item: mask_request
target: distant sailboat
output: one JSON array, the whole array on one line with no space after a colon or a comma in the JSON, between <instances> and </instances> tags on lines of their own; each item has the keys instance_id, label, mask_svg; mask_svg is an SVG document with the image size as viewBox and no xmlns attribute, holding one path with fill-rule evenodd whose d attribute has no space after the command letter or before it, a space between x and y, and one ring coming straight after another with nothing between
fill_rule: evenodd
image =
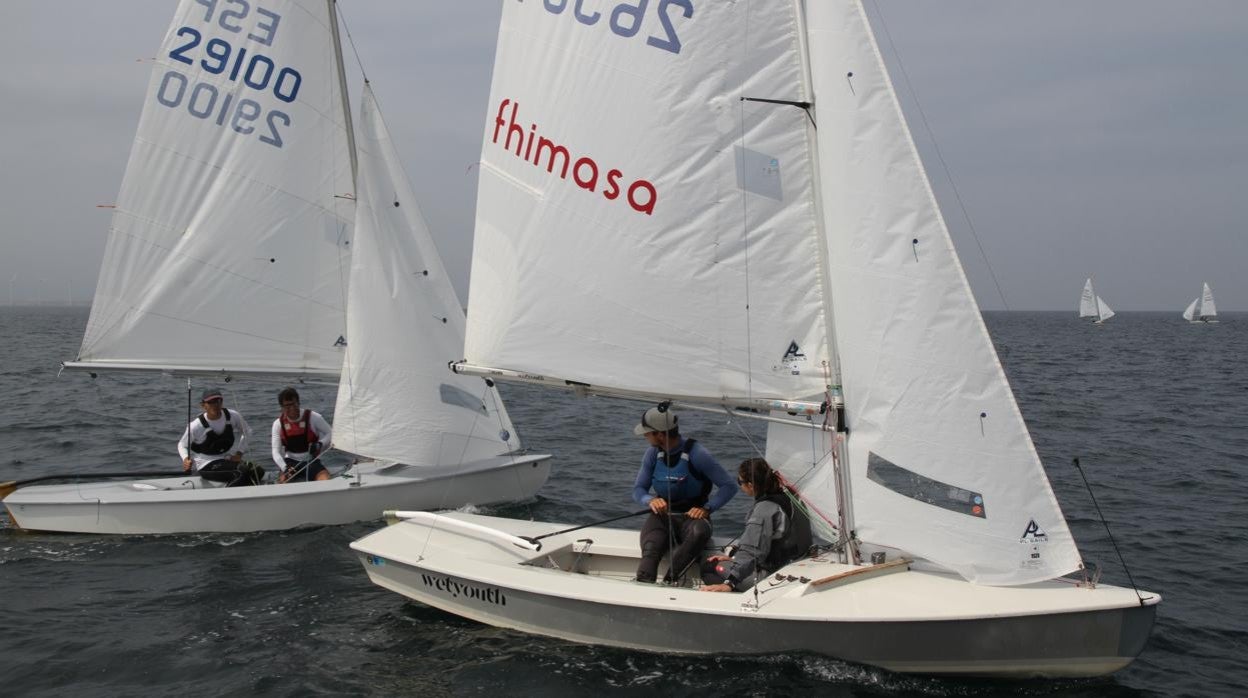
<instances>
[{"instance_id":1,"label":"distant sailboat","mask_svg":"<svg viewBox=\"0 0 1248 698\"><path fill-rule=\"evenodd\" d=\"M1080 302L1079 318L1095 318L1094 323L1101 324L1116 314L1106 302L1097 295L1094 290L1092 279L1088 278L1083 289Z\"/></svg>"},{"instance_id":2,"label":"distant sailboat","mask_svg":"<svg viewBox=\"0 0 1248 698\"><path fill-rule=\"evenodd\" d=\"M1183 318L1192 323L1218 323L1216 308L1212 292L1208 283L1204 283L1201 296L1192 301L1183 313Z\"/></svg>"}]
</instances>

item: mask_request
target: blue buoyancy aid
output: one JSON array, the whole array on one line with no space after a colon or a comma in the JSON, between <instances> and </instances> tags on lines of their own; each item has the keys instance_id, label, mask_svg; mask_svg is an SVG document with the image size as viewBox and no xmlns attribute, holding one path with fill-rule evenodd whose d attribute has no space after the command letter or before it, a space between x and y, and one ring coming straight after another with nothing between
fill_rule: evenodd
<instances>
[{"instance_id":1,"label":"blue buoyancy aid","mask_svg":"<svg viewBox=\"0 0 1248 698\"><path fill-rule=\"evenodd\" d=\"M656 495L668 501L672 506L672 510L678 513L684 512L693 507L701 507L707 503L712 487L710 479L692 464L690 454L697 441L687 438L679 451L669 453L660 449L657 450L652 481L652 486Z\"/></svg>"}]
</instances>

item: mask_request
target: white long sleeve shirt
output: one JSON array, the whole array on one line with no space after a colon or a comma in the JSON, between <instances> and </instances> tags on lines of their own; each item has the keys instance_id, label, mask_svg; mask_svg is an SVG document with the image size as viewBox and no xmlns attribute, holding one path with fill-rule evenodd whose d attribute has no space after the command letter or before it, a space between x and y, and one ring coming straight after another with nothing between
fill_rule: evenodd
<instances>
[{"instance_id":1,"label":"white long sleeve shirt","mask_svg":"<svg viewBox=\"0 0 1248 698\"><path fill-rule=\"evenodd\" d=\"M208 431L197 417L190 422L177 444L179 454L184 460L189 454L193 459L193 465L197 471L212 461L229 457L236 453L241 455L245 452L247 442L251 435L251 429L240 413L223 407L221 416L215 420L207 420L211 430L221 434L225 429L227 412L235 435L232 444L223 454L213 455L191 452L188 446L188 432L192 443L203 443Z\"/></svg>"},{"instance_id":2,"label":"white long sleeve shirt","mask_svg":"<svg viewBox=\"0 0 1248 698\"><path fill-rule=\"evenodd\" d=\"M273 422L271 429L271 453L273 461L283 473L287 466L284 458L290 458L297 461L305 461L309 459L309 452L290 452L286 450L281 438L282 430L280 417ZM316 436L316 440L322 444L322 450L327 449L332 442L332 429L328 422L317 411L310 411L309 425Z\"/></svg>"}]
</instances>

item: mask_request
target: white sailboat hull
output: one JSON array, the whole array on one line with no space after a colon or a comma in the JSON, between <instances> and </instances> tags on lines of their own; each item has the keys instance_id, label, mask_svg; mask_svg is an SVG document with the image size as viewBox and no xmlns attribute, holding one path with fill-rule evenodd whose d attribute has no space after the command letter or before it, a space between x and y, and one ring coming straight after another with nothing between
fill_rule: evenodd
<instances>
[{"instance_id":1,"label":"white sailboat hull","mask_svg":"<svg viewBox=\"0 0 1248 698\"><path fill-rule=\"evenodd\" d=\"M951 575L889 567L818 585L809 582L858 569L826 559L804 559L779 571L790 580L764 579L755 593L704 593L699 590L631 582L639 554L636 531L592 527L547 539L537 553L470 529L454 529L454 521L465 521L528 537L563 529L561 524L517 521L455 513L431 523L404 521L352 543L373 582L420 602L483 623L572 641L667 653L718 654L813 653L908 673L996 676L1096 676L1122 669L1143 649L1153 623L1158 596L1109 586L1083 587L1065 579L1019 587L978 586Z\"/></svg>"},{"instance_id":2,"label":"white sailboat hull","mask_svg":"<svg viewBox=\"0 0 1248 698\"><path fill-rule=\"evenodd\" d=\"M312 525L334 525L381 518L383 510L396 508L435 509L513 501L533 496L549 476L549 455L528 455L514 458L502 456L465 467L418 467L372 462L359 463L341 476L321 481L227 488L206 482L197 476L117 482L97 482L25 487L3 499L16 526L31 530L104 534L163 534L197 532L246 532L287 529Z\"/></svg>"}]
</instances>

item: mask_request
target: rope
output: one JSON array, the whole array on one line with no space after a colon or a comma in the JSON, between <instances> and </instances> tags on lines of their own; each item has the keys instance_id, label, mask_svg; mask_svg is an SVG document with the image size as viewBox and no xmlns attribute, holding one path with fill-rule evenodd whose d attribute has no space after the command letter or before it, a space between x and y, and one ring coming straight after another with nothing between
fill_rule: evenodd
<instances>
[{"instance_id":1,"label":"rope","mask_svg":"<svg viewBox=\"0 0 1248 698\"><path fill-rule=\"evenodd\" d=\"M335 6L346 37L359 66L362 77L365 82L369 82L363 63L346 21L345 15L340 4L335 0Z\"/></svg>"},{"instance_id":2,"label":"rope","mask_svg":"<svg viewBox=\"0 0 1248 698\"><path fill-rule=\"evenodd\" d=\"M1079 459L1077 457L1072 460L1073 464L1079 472L1100 519L1107 532L1110 541L1127 575L1133 590L1136 594L1141 606L1145 605L1145 601L1140 593L1136 584L1111 532L1107 522L1091 489L1087 479L1081 467Z\"/></svg>"},{"instance_id":3,"label":"rope","mask_svg":"<svg viewBox=\"0 0 1248 698\"><path fill-rule=\"evenodd\" d=\"M897 49L878 3L873 3L880 26L883 31L914 105L920 121L923 125L938 160L952 190L960 211L965 220L994 284L1005 310L1010 310L997 276L985 251L948 166L927 120L916 92L911 83L900 54Z\"/></svg>"}]
</instances>

